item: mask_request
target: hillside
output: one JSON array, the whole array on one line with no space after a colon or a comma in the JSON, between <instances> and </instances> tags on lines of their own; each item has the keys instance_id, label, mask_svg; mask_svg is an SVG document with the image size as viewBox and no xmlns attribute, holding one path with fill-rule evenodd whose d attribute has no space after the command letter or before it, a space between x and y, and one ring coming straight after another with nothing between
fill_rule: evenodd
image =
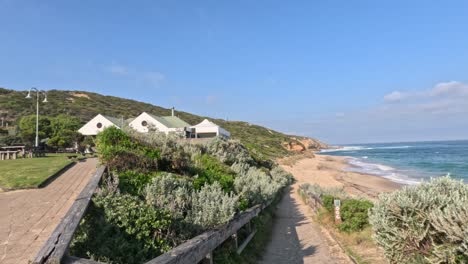
<instances>
[{"instance_id":1,"label":"hillside","mask_svg":"<svg viewBox=\"0 0 468 264\"><path fill-rule=\"evenodd\" d=\"M96 93L80 91L72 91L50 90L48 93L48 103L41 105L41 115L55 116L59 114L68 114L79 118L84 123L99 113L110 116L128 118L137 116L144 111L156 115L170 115L171 111L168 109L146 103L136 101L112 96L106 96ZM307 148L311 149L324 148L326 145L316 140L312 139L313 144L303 144L304 138L300 137L286 135L282 133L260 126L240 121L227 121L220 119L211 119L216 123L230 131L234 139L238 139L251 150L254 154L270 158L281 157L295 151L299 151ZM26 91L18 91L0 88L0 116L7 122L14 124L17 120L23 116L35 113L35 105L32 100L25 99ZM197 124L207 117L195 115L187 112L177 111L177 115L184 120L191 124Z\"/></svg>"}]
</instances>

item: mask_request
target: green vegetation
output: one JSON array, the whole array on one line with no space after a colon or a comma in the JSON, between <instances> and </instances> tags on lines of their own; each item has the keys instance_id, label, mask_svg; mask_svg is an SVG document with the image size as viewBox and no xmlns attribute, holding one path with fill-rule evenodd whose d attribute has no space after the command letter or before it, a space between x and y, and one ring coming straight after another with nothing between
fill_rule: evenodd
<instances>
[{"instance_id":1,"label":"green vegetation","mask_svg":"<svg viewBox=\"0 0 468 264\"><path fill-rule=\"evenodd\" d=\"M468 263L468 186L462 182L444 176L416 186L407 186L400 190L387 194L381 194L375 206L370 212L370 222L374 228L376 242L384 248L386 257L393 263Z\"/></svg>"},{"instance_id":2,"label":"green vegetation","mask_svg":"<svg viewBox=\"0 0 468 264\"><path fill-rule=\"evenodd\" d=\"M36 188L37 187L48 178L56 173L72 162L73 161L62 155L48 154L46 157L36 158L9 160L0 161L1 166L0 173L0 187L4 189Z\"/></svg>"},{"instance_id":3,"label":"green vegetation","mask_svg":"<svg viewBox=\"0 0 468 264\"><path fill-rule=\"evenodd\" d=\"M302 197L317 197L321 202L326 213L327 213L334 217L334 200L338 198L341 202L340 212L342 223L336 227L341 231L349 233L360 231L369 226L368 213L369 209L373 207L373 203L367 200L361 199L355 199L348 196L342 189L336 188L322 188L318 185L305 184L300 185L299 192Z\"/></svg>"},{"instance_id":4,"label":"green vegetation","mask_svg":"<svg viewBox=\"0 0 468 264\"><path fill-rule=\"evenodd\" d=\"M61 114L69 115L75 117L83 124L99 113L114 117L127 119L138 115L145 111L154 115L167 116L171 114L171 110L149 104L127 99L110 96L105 96L95 93L80 91L66 91L52 90L48 92L48 103L41 104L41 115L55 117ZM259 160L267 160L271 158L282 157L290 153L282 146L282 143L292 141L291 137L267 128L245 122L235 121L227 121L220 119L211 119L216 123L225 128L231 132L232 138L240 140L243 145L248 148L254 159ZM30 100L25 99L26 92L22 92L0 88L0 104L2 107L0 114L5 120L11 124L18 124L21 117L35 114L35 104ZM177 111L178 116L190 124L196 124L202 121L206 117L194 115L186 112ZM0 142L11 142L15 139L0 136Z\"/></svg>"},{"instance_id":5,"label":"green vegetation","mask_svg":"<svg viewBox=\"0 0 468 264\"><path fill-rule=\"evenodd\" d=\"M360 231L364 229L365 227L369 226L368 213L369 209L373 207L373 203L366 200L347 199L342 202L341 209L341 216L343 223L338 226L339 230L350 233L351 232Z\"/></svg>"},{"instance_id":6,"label":"green vegetation","mask_svg":"<svg viewBox=\"0 0 468 264\"><path fill-rule=\"evenodd\" d=\"M351 258L357 263L361 264L382 263L383 257L372 238L372 230L368 218L368 211L373 205L370 201L363 199L355 199L351 197L340 188L321 188L319 185L301 184L298 191L301 197L305 200L315 197L322 203L322 207L317 208L317 220L321 225L325 226L332 235L339 241L340 245ZM334 205L335 199L341 199L341 208L340 208L342 224L335 224Z\"/></svg>"},{"instance_id":7,"label":"green vegetation","mask_svg":"<svg viewBox=\"0 0 468 264\"><path fill-rule=\"evenodd\" d=\"M114 263L140 263L150 259L196 235L226 223L248 206L272 201L285 186L291 183L293 177L272 162L259 161L252 156L247 149L237 141L217 138L203 145L193 145L186 141L182 141L174 135L167 135L155 132L141 133L113 128L109 128L97 135L96 144L100 159L111 171L104 180L100 190L92 200L93 205L80 225L70 249L73 255ZM242 187L243 183L249 183L249 188Z\"/></svg>"},{"instance_id":8,"label":"green vegetation","mask_svg":"<svg viewBox=\"0 0 468 264\"><path fill-rule=\"evenodd\" d=\"M39 138L43 139L48 138L47 146L58 148L64 148L73 146L74 142L76 142L80 135L77 131L81 127L79 119L68 115L61 114L55 117L39 116ZM21 118L19 121L19 127L20 131L19 135L24 143L30 146L34 145L36 133L36 115L29 115Z\"/></svg>"}]
</instances>

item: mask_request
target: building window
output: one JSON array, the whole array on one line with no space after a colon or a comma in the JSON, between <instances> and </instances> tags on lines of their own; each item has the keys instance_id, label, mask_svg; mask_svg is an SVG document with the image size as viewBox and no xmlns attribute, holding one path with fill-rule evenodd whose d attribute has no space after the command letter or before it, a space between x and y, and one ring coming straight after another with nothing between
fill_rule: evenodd
<instances>
[{"instance_id":1,"label":"building window","mask_svg":"<svg viewBox=\"0 0 468 264\"><path fill-rule=\"evenodd\" d=\"M102 123L98 122L100 123L97 123L97 126L96 124L97 128L102 128Z\"/></svg>"},{"instance_id":2,"label":"building window","mask_svg":"<svg viewBox=\"0 0 468 264\"><path fill-rule=\"evenodd\" d=\"M146 127L148 125L147 121L142 121L141 124L142 126Z\"/></svg>"}]
</instances>

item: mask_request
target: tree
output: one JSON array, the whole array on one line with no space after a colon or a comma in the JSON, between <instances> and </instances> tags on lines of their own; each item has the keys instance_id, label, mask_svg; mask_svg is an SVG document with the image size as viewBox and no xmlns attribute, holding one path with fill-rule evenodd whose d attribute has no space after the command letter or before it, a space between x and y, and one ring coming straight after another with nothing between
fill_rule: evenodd
<instances>
[{"instance_id":1,"label":"tree","mask_svg":"<svg viewBox=\"0 0 468 264\"><path fill-rule=\"evenodd\" d=\"M80 121L78 118L67 115L61 114L56 117L51 119L50 128L51 132L49 142L48 140L48 145L54 147L62 148L71 147L78 139L80 135L77 131L80 126Z\"/></svg>"},{"instance_id":2,"label":"tree","mask_svg":"<svg viewBox=\"0 0 468 264\"><path fill-rule=\"evenodd\" d=\"M35 141L36 133L36 115L29 115L20 119L19 123L20 135L24 143L30 145L34 145ZM46 116L39 116L39 135L40 139L48 138L50 136L51 130L50 126L51 122L50 118Z\"/></svg>"}]
</instances>

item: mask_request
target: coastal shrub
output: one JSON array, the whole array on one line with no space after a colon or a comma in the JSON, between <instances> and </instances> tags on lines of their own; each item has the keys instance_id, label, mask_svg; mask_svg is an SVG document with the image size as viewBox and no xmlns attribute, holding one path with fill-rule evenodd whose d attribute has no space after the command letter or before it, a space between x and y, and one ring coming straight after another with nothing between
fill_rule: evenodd
<instances>
[{"instance_id":1,"label":"coastal shrub","mask_svg":"<svg viewBox=\"0 0 468 264\"><path fill-rule=\"evenodd\" d=\"M170 245L166 241L170 233L171 219L170 214L165 210L158 210L153 207L148 205L141 200L134 196L126 194L110 194L96 195L93 199L94 204L98 207L103 208L106 220L110 223L124 230L127 234L135 236L137 240L143 241L148 250L154 250L161 253L169 249Z\"/></svg>"},{"instance_id":2,"label":"coastal shrub","mask_svg":"<svg viewBox=\"0 0 468 264\"><path fill-rule=\"evenodd\" d=\"M349 195L341 188L324 188L318 185L319 184L314 184L304 183L299 186L299 190L307 195L316 196L314 197L319 197L319 198L325 195L327 195L333 197L337 199L345 199L349 198Z\"/></svg>"},{"instance_id":3,"label":"coastal shrub","mask_svg":"<svg viewBox=\"0 0 468 264\"><path fill-rule=\"evenodd\" d=\"M325 194L320 197L322 201L323 206L326 210L330 212L334 212L334 203L335 197L331 195Z\"/></svg>"},{"instance_id":4,"label":"coastal shrub","mask_svg":"<svg viewBox=\"0 0 468 264\"><path fill-rule=\"evenodd\" d=\"M219 182L223 189L227 192L233 191L234 179L235 173L227 166L214 157L205 154L195 157L195 174L197 174L193 182L195 189L199 189L206 184L211 184L215 182L215 181Z\"/></svg>"},{"instance_id":5,"label":"coastal shrub","mask_svg":"<svg viewBox=\"0 0 468 264\"><path fill-rule=\"evenodd\" d=\"M77 257L86 258L106 263L117 263L121 264L132 263L141 263L156 256L152 251L145 247L145 242L137 239L134 235L130 235L124 230L115 225L111 224L107 221L102 208L99 208L91 203L75 234L69 248L70 254Z\"/></svg>"},{"instance_id":6,"label":"coastal shrub","mask_svg":"<svg viewBox=\"0 0 468 264\"><path fill-rule=\"evenodd\" d=\"M118 184L119 188L122 193L126 193L134 195L142 195L145 186L157 175L153 173L141 173L133 171L125 171L118 174L118 178L119 180Z\"/></svg>"},{"instance_id":7,"label":"coastal shrub","mask_svg":"<svg viewBox=\"0 0 468 264\"><path fill-rule=\"evenodd\" d=\"M468 263L468 186L462 182L453 180L448 177L442 177L414 186L407 186L393 193L381 194L378 201L369 213L369 220L374 230L377 243L384 248L386 257L393 263L406 263L423 258L425 263Z\"/></svg>"},{"instance_id":8,"label":"coastal shrub","mask_svg":"<svg viewBox=\"0 0 468 264\"><path fill-rule=\"evenodd\" d=\"M243 162L236 162L230 166L231 170L235 172L237 174L241 175L246 174L249 170L251 166L250 164Z\"/></svg>"},{"instance_id":9,"label":"coastal shrub","mask_svg":"<svg viewBox=\"0 0 468 264\"><path fill-rule=\"evenodd\" d=\"M271 175L273 180L282 186L284 186L288 185L292 183L294 179L293 175L287 172L282 168L280 166L276 166L270 171L270 175Z\"/></svg>"},{"instance_id":10,"label":"coastal shrub","mask_svg":"<svg viewBox=\"0 0 468 264\"><path fill-rule=\"evenodd\" d=\"M186 179L170 173L163 172L162 174L152 179L151 183L147 185L144 191L147 203L155 207L155 208L168 210L173 218L184 218L187 214L191 207L191 199L193 188L191 182Z\"/></svg>"},{"instance_id":11,"label":"coastal shrub","mask_svg":"<svg viewBox=\"0 0 468 264\"><path fill-rule=\"evenodd\" d=\"M342 222L338 227L340 231L349 232L361 231L369 224L368 217L368 210L373 207L372 202L365 200L347 199L342 201L340 210Z\"/></svg>"},{"instance_id":12,"label":"coastal shrub","mask_svg":"<svg viewBox=\"0 0 468 264\"><path fill-rule=\"evenodd\" d=\"M262 170L255 167L250 167L247 173L239 175L235 178L234 183L234 187L237 193L244 199L248 201L250 206L258 204L266 203L274 198L276 194L282 186L277 182L273 181L270 176Z\"/></svg>"},{"instance_id":13,"label":"coastal shrub","mask_svg":"<svg viewBox=\"0 0 468 264\"><path fill-rule=\"evenodd\" d=\"M216 182L210 185L204 185L199 191L192 193L192 206L188 220L199 227L204 230L218 226L227 222L233 218L237 210L239 197L231 193L225 193L219 183Z\"/></svg>"},{"instance_id":14,"label":"coastal shrub","mask_svg":"<svg viewBox=\"0 0 468 264\"><path fill-rule=\"evenodd\" d=\"M93 198L90 210L81 222L71 246L71 252L77 255L111 263L141 263L155 257L168 250L175 245L174 235L171 229L172 221L168 212L164 210L158 210L136 197L128 194L119 194L102 191Z\"/></svg>"},{"instance_id":15,"label":"coastal shrub","mask_svg":"<svg viewBox=\"0 0 468 264\"><path fill-rule=\"evenodd\" d=\"M195 151L197 147L187 147L187 144L182 140L180 135L172 133L167 134L156 131L150 131L147 133L141 133L132 129L128 128L124 130L133 140L144 146L148 149L157 150L159 155L157 156L159 169L165 171L170 171L182 174L185 174L191 166L191 153L186 151L190 150Z\"/></svg>"},{"instance_id":16,"label":"coastal shrub","mask_svg":"<svg viewBox=\"0 0 468 264\"><path fill-rule=\"evenodd\" d=\"M131 170L144 172L157 169L157 160L160 154L159 150L145 147L139 144L123 131L115 127L109 127L98 134L96 140L96 146L101 161L111 169L121 171Z\"/></svg>"},{"instance_id":17,"label":"coastal shrub","mask_svg":"<svg viewBox=\"0 0 468 264\"><path fill-rule=\"evenodd\" d=\"M220 137L216 137L207 144L206 148L208 154L214 156L222 162L230 166L236 162L248 163L252 163L253 161L252 157L250 156L249 152L240 142L233 140L228 140Z\"/></svg>"},{"instance_id":18,"label":"coastal shrub","mask_svg":"<svg viewBox=\"0 0 468 264\"><path fill-rule=\"evenodd\" d=\"M306 183L299 186L299 192L301 195L317 197L321 200L323 208L325 208L328 213L334 214L334 199L341 199L341 207L340 209L342 222L338 227L339 231L350 232L354 232L359 231L366 227L369 223L368 218L368 211L373 205L371 201L350 198L341 188L323 188L316 184L311 185L311 184Z\"/></svg>"}]
</instances>

